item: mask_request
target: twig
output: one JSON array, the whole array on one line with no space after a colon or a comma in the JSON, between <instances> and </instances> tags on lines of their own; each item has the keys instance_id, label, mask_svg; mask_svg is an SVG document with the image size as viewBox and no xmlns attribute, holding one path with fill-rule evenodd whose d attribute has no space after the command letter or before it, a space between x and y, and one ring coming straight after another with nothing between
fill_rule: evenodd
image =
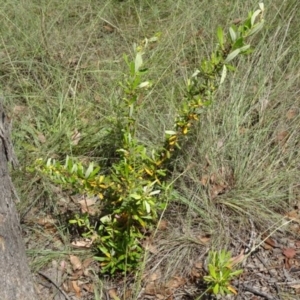
<instances>
[{"instance_id":1,"label":"twig","mask_svg":"<svg viewBox=\"0 0 300 300\"><path fill-rule=\"evenodd\" d=\"M63 293L63 295L67 300L71 300L69 296L64 292L60 286L47 275L44 273L40 271L36 272L41 276L43 277L55 286L62 295Z\"/></svg>"},{"instance_id":2,"label":"twig","mask_svg":"<svg viewBox=\"0 0 300 300\"><path fill-rule=\"evenodd\" d=\"M243 284L244 289L256 295L263 297L268 300L277 300L277 298L274 298L274 297L267 294L263 292L257 290L245 284Z\"/></svg>"}]
</instances>

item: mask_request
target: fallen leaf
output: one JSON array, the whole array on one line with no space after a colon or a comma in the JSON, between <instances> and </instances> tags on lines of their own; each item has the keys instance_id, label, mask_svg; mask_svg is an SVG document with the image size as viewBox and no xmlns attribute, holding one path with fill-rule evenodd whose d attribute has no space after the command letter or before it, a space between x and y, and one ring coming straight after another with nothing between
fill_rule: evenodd
<instances>
[{"instance_id":1,"label":"fallen leaf","mask_svg":"<svg viewBox=\"0 0 300 300\"><path fill-rule=\"evenodd\" d=\"M80 204L82 213L89 212L89 207L93 205L97 202L97 198L95 197L91 198L86 198L77 202Z\"/></svg>"},{"instance_id":2,"label":"fallen leaf","mask_svg":"<svg viewBox=\"0 0 300 300\"><path fill-rule=\"evenodd\" d=\"M187 60L183 61L180 61L179 64L180 66L184 66L188 65L189 61Z\"/></svg>"},{"instance_id":3,"label":"fallen leaf","mask_svg":"<svg viewBox=\"0 0 300 300\"><path fill-rule=\"evenodd\" d=\"M227 186L223 183L221 184L214 184L211 189L210 191L210 195L211 199L214 199L219 195L223 194L226 190Z\"/></svg>"},{"instance_id":4,"label":"fallen leaf","mask_svg":"<svg viewBox=\"0 0 300 300\"><path fill-rule=\"evenodd\" d=\"M201 273L199 269L198 268L192 267L190 275L192 279L199 278L201 277Z\"/></svg>"},{"instance_id":5,"label":"fallen leaf","mask_svg":"<svg viewBox=\"0 0 300 300\"><path fill-rule=\"evenodd\" d=\"M80 288L77 283L77 281L72 281L71 284L72 282L72 287L74 290L76 294L76 297L79 298L81 297L81 292Z\"/></svg>"},{"instance_id":6,"label":"fallen leaf","mask_svg":"<svg viewBox=\"0 0 300 300\"><path fill-rule=\"evenodd\" d=\"M266 243L262 243L264 244L262 246L264 250L270 250L274 248L274 247Z\"/></svg>"},{"instance_id":7,"label":"fallen leaf","mask_svg":"<svg viewBox=\"0 0 300 300\"><path fill-rule=\"evenodd\" d=\"M203 29L199 29L195 34L198 38L198 36L203 36L204 34L204 30Z\"/></svg>"},{"instance_id":8,"label":"fallen leaf","mask_svg":"<svg viewBox=\"0 0 300 300\"><path fill-rule=\"evenodd\" d=\"M132 290L127 288L123 296L122 295L122 299L132 299Z\"/></svg>"},{"instance_id":9,"label":"fallen leaf","mask_svg":"<svg viewBox=\"0 0 300 300\"><path fill-rule=\"evenodd\" d=\"M269 250L273 248L277 248L278 246L277 242L271 238L269 237L263 242L265 243L264 248L264 249Z\"/></svg>"},{"instance_id":10,"label":"fallen leaf","mask_svg":"<svg viewBox=\"0 0 300 300\"><path fill-rule=\"evenodd\" d=\"M202 185L203 186L207 186L207 185L209 181L209 175L203 175L200 180L200 182Z\"/></svg>"},{"instance_id":11,"label":"fallen leaf","mask_svg":"<svg viewBox=\"0 0 300 300\"><path fill-rule=\"evenodd\" d=\"M245 258L245 255L243 250L240 254L230 259L230 263L231 267L233 267L237 265L242 262Z\"/></svg>"},{"instance_id":12,"label":"fallen leaf","mask_svg":"<svg viewBox=\"0 0 300 300\"><path fill-rule=\"evenodd\" d=\"M83 269L82 268L82 264L81 261L77 256L71 255L70 256L70 261L72 265L74 271L79 270Z\"/></svg>"},{"instance_id":13,"label":"fallen leaf","mask_svg":"<svg viewBox=\"0 0 300 300\"><path fill-rule=\"evenodd\" d=\"M266 99L261 99L260 101L261 107L261 111L263 111L268 107L269 101L269 100L265 98Z\"/></svg>"},{"instance_id":14,"label":"fallen leaf","mask_svg":"<svg viewBox=\"0 0 300 300\"><path fill-rule=\"evenodd\" d=\"M243 135L247 133L249 130L248 128L244 127L240 127L239 130L239 134Z\"/></svg>"},{"instance_id":15,"label":"fallen leaf","mask_svg":"<svg viewBox=\"0 0 300 300\"><path fill-rule=\"evenodd\" d=\"M285 215L288 216L290 218L299 218L299 210L297 209L290 211Z\"/></svg>"},{"instance_id":16,"label":"fallen leaf","mask_svg":"<svg viewBox=\"0 0 300 300\"><path fill-rule=\"evenodd\" d=\"M78 58L76 57L72 57L68 59L68 62L69 66L76 66L78 63Z\"/></svg>"},{"instance_id":17,"label":"fallen leaf","mask_svg":"<svg viewBox=\"0 0 300 300\"><path fill-rule=\"evenodd\" d=\"M237 18L235 19L231 22L235 25L236 25L242 22L242 19L241 18Z\"/></svg>"},{"instance_id":18,"label":"fallen leaf","mask_svg":"<svg viewBox=\"0 0 300 300\"><path fill-rule=\"evenodd\" d=\"M49 216L45 216L45 217L40 218L35 222L38 224L42 226L44 226L48 228L51 227L55 226L54 225L57 221L57 220Z\"/></svg>"},{"instance_id":19,"label":"fallen leaf","mask_svg":"<svg viewBox=\"0 0 300 300\"><path fill-rule=\"evenodd\" d=\"M157 254L158 252L158 250L156 246L152 243L151 239L147 238L146 238L143 243L143 246L146 251L148 251L153 254Z\"/></svg>"},{"instance_id":20,"label":"fallen leaf","mask_svg":"<svg viewBox=\"0 0 300 300\"><path fill-rule=\"evenodd\" d=\"M299 220L299 217L298 210L293 210L289 212L286 214L286 217L292 220Z\"/></svg>"},{"instance_id":21,"label":"fallen leaf","mask_svg":"<svg viewBox=\"0 0 300 300\"><path fill-rule=\"evenodd\" d=\"M120 300L120 299L117 295L117 290L115 289L110 289L108 292L109 295L111 299L116 300Z\"/></svg>"},{"instance_id":22,"label":"fallen leaf","mask_svg":"<svg viewBox=\"0 0 300 300\"><path fill-rule=\"evenodd\" d=\"M84 240L73 241L71 244L71 245L76 248L90 248L92 245L93 241L90 239L86 239Z\"/></svg>"},{"instance_id":23,"label":"fallen leaf","mask_svg":"<svg viewBox=\"0 0 300 300\"><path fill-rule=\"evenodd\" d=\"M216 183L217 177L218 176L214 173L211 175L210 176L209 180L210 184L212 184Z\"/></svg>"},{"instance_id":24,"label":"fallen leaf","mask_svg":"<svg viewBox=\"0 0 300 300\"><path fill-rule=\"evenodd\" d=\"M102 95L101 97L99 94L95 94L94 98L95 102L99 104L103 103Z\"/></svg>"},{"instance_id":25,"label":"fallen leaf","mask_svg":"<svg viewBox=\"0 0 300 300\"><path fill-rule=\"evenodd\" d=\"M148 244L145 246L145 250L147 250L151 253L156 255L158 252L158 250L156 246L152 244Z\"/></svg>"},{"instance_id":26,"label":"fallen leaf","mask_svg":"<svg viewBox=\"0 0 300 300\"><path fill-rule=\"evenodd\" d=\"M296 220L294 220L298 223L293 223L289 225L289 229L293 232L297 234L299 234L300 232L300 221Z\"/></svg>"},{"instance_id":27,"label":"fallen leaf","mask_svg":"<svg viewBox=\"0 0 300 300\"><path fill-rule=\"evenodd\" d=\"M22 113L23 115L24 113L27 109L27 106L20 105L16 105L15 107L14 105L13 112L14 114L18 115Z\"/></svg>"},{"instance_id":28,"label":"fallen leaf","mask_svg":"<svg viewBox=\"0 0 300 300\"><path fill-rule=\"evenodd\" d=\"M291 259L296 255L296 250L292 248L284 248L282 251L283 254L286 258Z\"/></svg>"},{"instance_id":29,"label":"fallen leaf","mask_svg":"<svg viewBox=\"0 0 300 300\"><path fill-rule=\"evenodd\" d=\"M60 263L60 267L61 271L63 271L67 268L67 264L65 260L62 260Z\"/></svg>"},{"instance_id":30,"label":"fallen leaf","mask_svg":"<svg viewBox=\"0 0 300 300\"><path fill-rule=\"evenodd\" d=\"M150 295L155 295L157 291L157 288L155 283L154 282L150 282L146 284L145 289L145 294Z\"/></svg>"},{"instance_id":31,"label":"fallen leaf","mask_svg":"<svg viewBox=\"0 0 300 300\"><path fill-rule=\"evenodd\" d=\"M293 119L297 114L297 112L298 112L296 108L291 108L291 110L290 108L286 114L286 118L289 120Z\"/></svg>"},{"instance_id":32,"label":"fallen leaf","mask_svg":"<svg viewBox=\"0 0 300 300\"><path fill-rule=\"evenodd\" d=\"M80 132L76 129L75 129L71 137L71 141L72 145L76 146L76 144L77 146L81 138L81 136Z\"/></svg>"},{"instance_id":33,"label":"fallen leaf","mask_svg":"<svg viewBox=\"0 0 300 300\"><path fill-rule=\"evenodd\" d=\"M84 284L82 285L82 289L83 289L90 293L94 293L94 284L92 283L87 283L89 284Z\"/></svg>"},{"instance_id":34,"label":"fallen leaf","mask_svg":"<svg viewBox=\"0 0 300 300\"><path fill-rule=\"evenodd\" d=\"M78 280L82 277L84 273L82 269L80 270L72 271L74 272L70 275L69 279L70 277L70 280L75 281L73 280ZM78 283L79 285L79 280Z\"/></svg>"},{"instance_id":35,"label":"fallen leaf","mask_svg":"<svg viewBox=\"0 0 300 300\"><path fill-rule=\"evenodd\" d=\"M223 147L224 145L224 141L225 140L222 139L218 140L217 145L217 147L215 148L219 149Z\"/></svg>"},{"instance_id":36,"label":"fallen leaf","mask_svg":"<svg viewBox=\"0 0 300 300\"><path fill-rule=\"evenodd\" d=\"M38 139L42 144L46 142L46 138L43 133L39 132L38 131L38 136L37 134Z\"/></svg>"},{"instance_id":37,"label":"fallen leaf","mask_svg":"<svg viewBox=\"0 0 300 300\"><path fill-rule=\"evenodd\" d=\"M158 224L158 229L161 230L166 230L168 226L168 222L165 220L160 220Z\"/></svg>"},{"instance_id":38,"label":"fallen leaf","mask_svg":"<svg viewBox=\"0 0 300 300\"><path fill-rule=\"evenodd\" d=\"M227 289L233 293L235 295L237 295L237 292L235 288L229 285L228 287L227 285Z\"/></svg>"},{"instance_id":39,"label":"fallen leaf","mask_svg":"<svg viewBox=\"0 0 300 300\"><path fill-rule=\"evenodd\" d=\"M70 289L69 282L64 282L62 285L64 291L68 293L70 292Z\"/></svg>"},{"instance_id":40,"label":"fallen leaf","mask_svg":"<svg viewBox=\"0 0 300 300\"><path fill-rule=\"evenodd\" d=\"M282 146L284 146L284 145L288 138L289 134L289 132L285 130L280 130L282 131L277 132L276 137L275 139L278 144Z\"/></svg>"},{"instance_id":41,"label":"fallen leaf","mask_svg":"<svg viewBox=\"0 0 300 300\"><path fill-rule=\"evenodd\" d=\"M91 263L95 261L94 260L91 256L90 258L85 259L82 264L83 269L84 268L88 268Z\"/></svg>"},{"instance_id":42,"label":"fallen leaf","mask_svg":"<svg viewBox=\"0 0 300 300\"><path fill-rule=\"evenodd\" d=\"M106 32L111 33L115 30L114 27L113 27L109 25L104 25L103 27Z\"/></svg>"},{"instance_id":43,"label":"fallen leaf","mask_svg":"<svg viewBox=\"0 0 300 300\"><path fill-rule=\"evenodd\" d=\"M172 277L168 282L167 282L165 286L170 289L173 290L171 289L176 289L182 286L186 283L186 280L184 278L177 276Z\"/></svg>"},{"instance_id":44,"label":"fallen leaf","mask_svg":"<svg viewBox=\"0 0 300 300\"><path fill-rule=\"evenodd\" d=\"M154 272L148 277L145 279L149 282L152 282L157 280L161 278L162 275L160 269L158 269Z\"/></svg>"},{"instance_id":45,"label":"fallen leaf","mask_svg":"<svg viewBox=\"0 0 300 300\"><path fill-rule=\"evenodd\" d=\"M194 267L198 269L202 269L203 267L203 262L199 262L201 261L197 262L194 264Z\"/></svg>"},{"instance_id":46,"label":"fallen leaf","mask_svg":"<svg viewBox=\"0 0 300 300\"><path fill-rule=\"evenodd\" d=\"M210 241L211 237L210 235L205 235L203 236L199 236L197 237L200 242L204 244L208 243Z\"/></svg>"}]
</instances>

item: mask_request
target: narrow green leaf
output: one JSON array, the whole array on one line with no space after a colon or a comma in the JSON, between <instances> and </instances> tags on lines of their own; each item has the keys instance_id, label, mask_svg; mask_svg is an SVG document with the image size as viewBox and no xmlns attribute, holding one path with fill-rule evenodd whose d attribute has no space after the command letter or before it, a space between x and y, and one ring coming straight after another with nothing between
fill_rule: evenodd
<instances>
[{"instance_id":1,"label":"narrow green leaf","mask_svg":"<svg viewBox=\"0 0 300 300\"><path fill-rule=\"evenodd\" d=\"M49 167L51 166L51 163L52 159L50 157L47 161L46 166Z\"/></svg>"},{"instance_id":2,"label":"narrow green leaf","mask_svg":"<svg viewBox=\"0 0 300 300\"><path fill-rule=\"evenodd\" d=\"M220 294L219 293L219 284L218 283L214 285L216 286L213 287L213 293L216 295Z\"/></svg>"},{"instance_id":3,"label":"narrow green leaf","mask_svg":"<svg viewBox=\"0 0 300 300\"><path fill-rule=\"evenodd\" d=\"M96 175L97 175L100 170L100 168L98 165L92 172L89 177L92 178Z\"/></svg>"},{"instance_id":4,"label":"narrow green leaf","mask_svg":"<svg viewBox=\"0 0 300 300\"><path fill-rule=\"evenodd\" d=\"M70 164L69 160L69 156L67 155L66 157L65 164L64 168L68 170L69 170L69 162Z\"/></svg>"},{"instance_id":5,"label":"narrow green leaf","mask_svg":"<svg viewBox=\"0 0 300 300\"><path fill-rule=\"evenodd\" d=\"M215 266L211 264L208 265L209 271L210 276L216 279L217 278L216 273Z\"/></svg>"},{"instance_id":6,"label":"narrow green leaf","mask_svg":"<svg viewBox=\"0 0 300 300\"><path fill-rule=\"evenodd\" d=\"M148 212L148 215L151 211L151 208L148 202L146 201L144 201L145 206L147 214Z\"/></svg>"},{"instance_id":7,"label":"narrow green leaf","mask_svg":"<svg viewBox=\"0 0 300 300\"><path fill-rule=\"evenodd\" d=\"M77 173L78 177L83 178L84 177L83 174L83 167L79 162L78 164L74 164L74 166L77 166Z\"/></svg>"},{"instance_id":8,"label":"narrow green leaf","mask_svg":"<svg viewBox=\"0 0 300 300\"><path fill-rule=\"evenodd\" d=\"M135 62L131 61L133 62L130 62L129 67L130 71L130 75L133 77L136 73L135 68ZM127 91L130 93L130 90Z\"/></svg>"},{"instance_id":9,"label":"narrow green leaf","mask_svg":"<svg viewBox=\"0 0 300 300\"><path fill-rule=\"evenodd\" d=\"M170 135L174 135L178 133L175 131L170 130L166 130L165 133L166 134Z\"/></svg>"},{"instance_id":10,"label":"narrow green leaf","mask_svg":"<svg viewBox=\"0 0 300 300\"><path fill-rule=\"evenodd\" d=\"M130 67L130 64L128 60L128 56L125 54L123 54L123 58L128 67Z\"/></svg>"},{"instance_id":11,"label":"narrow green leaf","mask_svg":"<svg viewBox=\"0 0 300 300\"><path fill-rule=\"evenodd\" d=\"M236 56L245 51L249 49L250 47L250 45L246 45L242 47L235 50L229 54L225 60L225 63L227 63L234 59Z\"/></svg>"},{"instance_id":12,"label":"narrow green leaf","mask_svg":"<svg viewBox=\"0 0 300 300\"><path fill-rule=\"evenodd\" d=\"M135 73L137 73L142 65L143 63L142 54L141 52L137 52L136 54L135 63Z\"/></svg>"},{"instance_id":13,"label":"narrow green leaf","mask_svg":"<svg viewBox=\"0 0 300 300\"><path fill-rule=\"evenodd\" d=\"M261 15L261 10L259 9L255 11L251 17L251 26L253 26L255 22L256 18L260 13Z\"/></svg>"},{"instance_id":14,"label":"narrow green leaf","mask_svg":"<svg viewBox=\"0 0 300 300\"><path fill-rule=\"evenodd\" d=\"M240 48L239 48L241 52L242 53L246 52L249 48L250 49L251 46L249 44L244 46Z\"/></svg>"},{"instance_id":15,"label":"narrow green leaf","mask_svg":"<svg viewBox=\"0 0 300 300\"><path fill-rule=\"evenodd\" d=\"M247 34L247 36L250 36L257 33L258 32L263 28L264 24L264 20L263 20L259 23L258 23L255 25L254 26Z\"/></svg>"},{"instance_id":16,"label":"narrow green leaf","mask_svg":"<svg viewBox=\"0 0 300 300\"><path fill-rule=\"evenodd\" d=\"M149 42L154 42L158 41L158 37L156 36L149 38Z\"/></svg>"},{"instance_id":17,"label":"narrow green leaf","mask_svg":"<svg viewBox=\"0 0 300 300\"><path fill-rule=\"evenodd\" d=\"M98 246L98 249L105 255L109 258L111 257L110 253L109 252L106 248L102 246Z\"/></svg>"},{"instance_id":18,"label":"narrow green leaf","mask_svg":"<svg viewBox=\"0 0 300 300\"><path fill-rule=\"evenodd\" d=\"M260 9L263 14L264 11L264 4L265 3L261 2L259 4Z\"/></svg>"},{"instance_id":19,"label":"narrow green leaf","mask_svg":"<svg viewBox=\"0 0 300 300\"><path fill-rule=\"evenodd\" d=\"M233 49L237 49L242 47L246 44L244 44L244 39L245 38L241 37L239 38L238 38L235 42L232 47Z\"/></svg>"},{"instance_id":20,"label":"narrow green leaf","mask_svg":"<svg viewBox=\"0 0 300 300\"><path fill-rule=\"evenodd\" d=\"M72 224L76 224L77 222L77 220L69 220L69 223Z\"/></svg>"},{"instance_id":21,"label":"narrow green leaf","mask_svg":"<svg viewBox=\"0 0 300 300\"><path fill-rule=\"evenodd\" d=\"M223 29L220 27L218 27L217 32L218 39L221 49L224 49L224 38Z\"/></svg>"},{"instance_id":22,"label":"narrow green leaf","mask_svg":"<svg viewBox=\"0 0 300 300\"><path fill-rule=\"evenodd\" d=\"M94 257L95 260L103 262L106 261L108 261L108 258L106 257Z\"/></svg>"},{"instance_id":23,"label":"narrow green leaf","mask_svg":"<svg viewBox=\"0 0 300 300\"><path fill-rule=\"evenodd\" d=\"M89 178L89 177L92 172L94 168L94 165L92 161L89 165L89 166L85 173L85 177L86 179Z\"/></svg>"},{"instance_id":24,"label":"narrow green leaf","mask_svg":"<svg viewBox=\"0 0 300 300\"><path fill-rule=\"evenodd\" d=\"M151 196L159 194L161 191L162 190L155 190L149 193L150 197Z\"/></svg>"},{"instance_id":25,"label":"narrow green leaf","mask_svg":"<svg viewBox=\"0 0 300 300\"><path fill-rule=\"evenodd\" d=\"M228 64L226 64L227 69L232 72L235 72L236 70L237 69L233 66Z\"/></svg>"},{"instance_id":26,"label":"narrow green leaf","mask_svg":"<svg viewBox=\"0 0 300 300\"><path fill-rule=\"evenodd\" d=\"M237 35L232 26L231 28L230 26L229 31L229 32L232 42L235 42L237 38Z\"/></svg>"},{"instance_id":27,"label":"narrow green leaf","mask_svg":"<svg viewBox=\"0 0 300 300\"><path fill-rule=\"evenodd\" d=\"M76 162L75 164L74 164L71 166L70 164L71 168L69 171L71 174L76 174L78 169L77 166Z\"/></svg>"},{"instance_id":28,"label":"narrow green leaf","mask_svg":"<svg viewBox=\"0 0 300 300\"><path fill-rule=\"evenodd\" d=\"M223 84L223 83L225 80L227 73L227 69L226 65L223 65L221 77L220 81L220 85Z\"/></svg>"},{"instance_id":29,"label":"narrow green leaf","mask_svg":"<svg viewBox=\"0 0 300 300\"><path fill-rule=\"evenodd\" d=\"M243 273L243 270L241 269L239 270L237 270L230 273L231 278L232 277L237 276Z\"/></svg>"},{"instance_id":30,"label":"narrow green leaf","mask_svg":"<svg viewBox=\"0 0 300 300\"><path fill-rule=\"evenodd\" d=\"M241 51L239 47L238 49L235 50L229 54L225 60L225 63L228 63L232 60L238 55L239 55Z\"/></svg>"},{"instance_id":31,"label":"narrow green leaf","mask_svg":"<svg viewBox=\"0 0 300 300\"><path fill-rule=\"evenodd\" d=\"M150 87L148 86L150 86L150 82L148 81L146 81L141 83L137 86L140 88Z\"/></svg>"},{"instance_id":32,"label":"narrow green leaf","mask_svg":"<svg viewBox=\"0 0 300 300\"><path fill-rule=\"evenodd\" d=\"M107 223L111 222L111 215L105 215L107 216L102 216L104 217L100 218L100 220L103 224L107 224Z\"/></svg>"},{"instance_id":33,"label":"narrow green leaf","mask_svg":"<svg viewBox=\"0 0 300 300\"><path fill-rule=\"evenodd\" d=\"M136 200L137 200L141 199L141 195L134 193L129 195L131 196L130 197Z\"/></svg>"}]
</instances>

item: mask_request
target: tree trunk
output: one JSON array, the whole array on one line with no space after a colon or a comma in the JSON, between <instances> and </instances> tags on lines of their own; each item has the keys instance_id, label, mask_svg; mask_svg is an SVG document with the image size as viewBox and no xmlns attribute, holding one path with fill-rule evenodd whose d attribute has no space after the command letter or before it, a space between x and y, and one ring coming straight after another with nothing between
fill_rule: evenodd
<instances>
[{"instance_id":1,"label":"tree trunk","mask_svg":"<svg viewBox=\"0 0 300 300\"><path fill-rule=\"evenodd\" d=\"M0 300L36 300L37 298L33 285L32 279L28 265L21 233L19 220L14 201L16 196L15 190L12 184L8 169L8 162L11 162L14 166L16 162L10 138L10 124L4 113L0 98L0 272L1 276L0 283Z\"/></svg>"}]
</instances>

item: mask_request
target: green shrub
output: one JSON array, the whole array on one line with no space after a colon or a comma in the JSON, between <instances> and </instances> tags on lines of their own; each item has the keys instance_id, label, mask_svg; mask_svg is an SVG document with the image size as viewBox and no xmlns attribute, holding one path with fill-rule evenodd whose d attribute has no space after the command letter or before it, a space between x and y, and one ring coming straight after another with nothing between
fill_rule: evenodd
<instances>
[{"instance_id":1,"label":"green shrub","mask_svg":"<svg viewBox=\"0 0 300 300\"><path fill-rule=\"evenodd\" d=\"M220 85L224 83L228 71L234 71L235 67L231 63L237 56L250 54L253 50L250 45L246 43L247 38L256 33L262 28L264 22L263 15L263 3L254 13L250 12L248 17L239 27L232 25L229 29L229 33L225 34L222 28L218 28L217 33L218 42L215 50L208 59L202 60L199 68L186 83L186 95L181 101L182 105L174 119L174 128L165 132L165 140L163 144L154 149L149 149L139 141L136 135L136 122L142 103L142 99L152 83L144 78L147 73L143 60L143 55L149 43L158 42L160 35L145 40L135 48L135 59L131 61L124 54L124 60L129 70L120 86L123 92L123 97L119 109L121 113L119 125L122 129L121 139L117 144L122 146L117 151L116 161L108 167L103 168L91 162L87 167L75 158L67 157L65 164L49 158L46 164L43 160L37 160L33 168L51 178L55 183L63 185L67 188L78 193L97 195L102 202L101 207L105 207L105 216L98 216L98 222L92 223L89 214L77 215L69 222L85 229L83 235L92 239L96 252L95 259L101 262L102 270L113 274L117 271L124 272L133 268L139 263L143 254L143 248L141 244L145 231L151 229L157 220L159 212L166 206L166 200L173 185L168 180L170 163L180 151L180 147L188 136L194 125L199 119L201 111L211 104ZM215 284L214 290L218 290Z\"/></svg>"}]
</instances>

